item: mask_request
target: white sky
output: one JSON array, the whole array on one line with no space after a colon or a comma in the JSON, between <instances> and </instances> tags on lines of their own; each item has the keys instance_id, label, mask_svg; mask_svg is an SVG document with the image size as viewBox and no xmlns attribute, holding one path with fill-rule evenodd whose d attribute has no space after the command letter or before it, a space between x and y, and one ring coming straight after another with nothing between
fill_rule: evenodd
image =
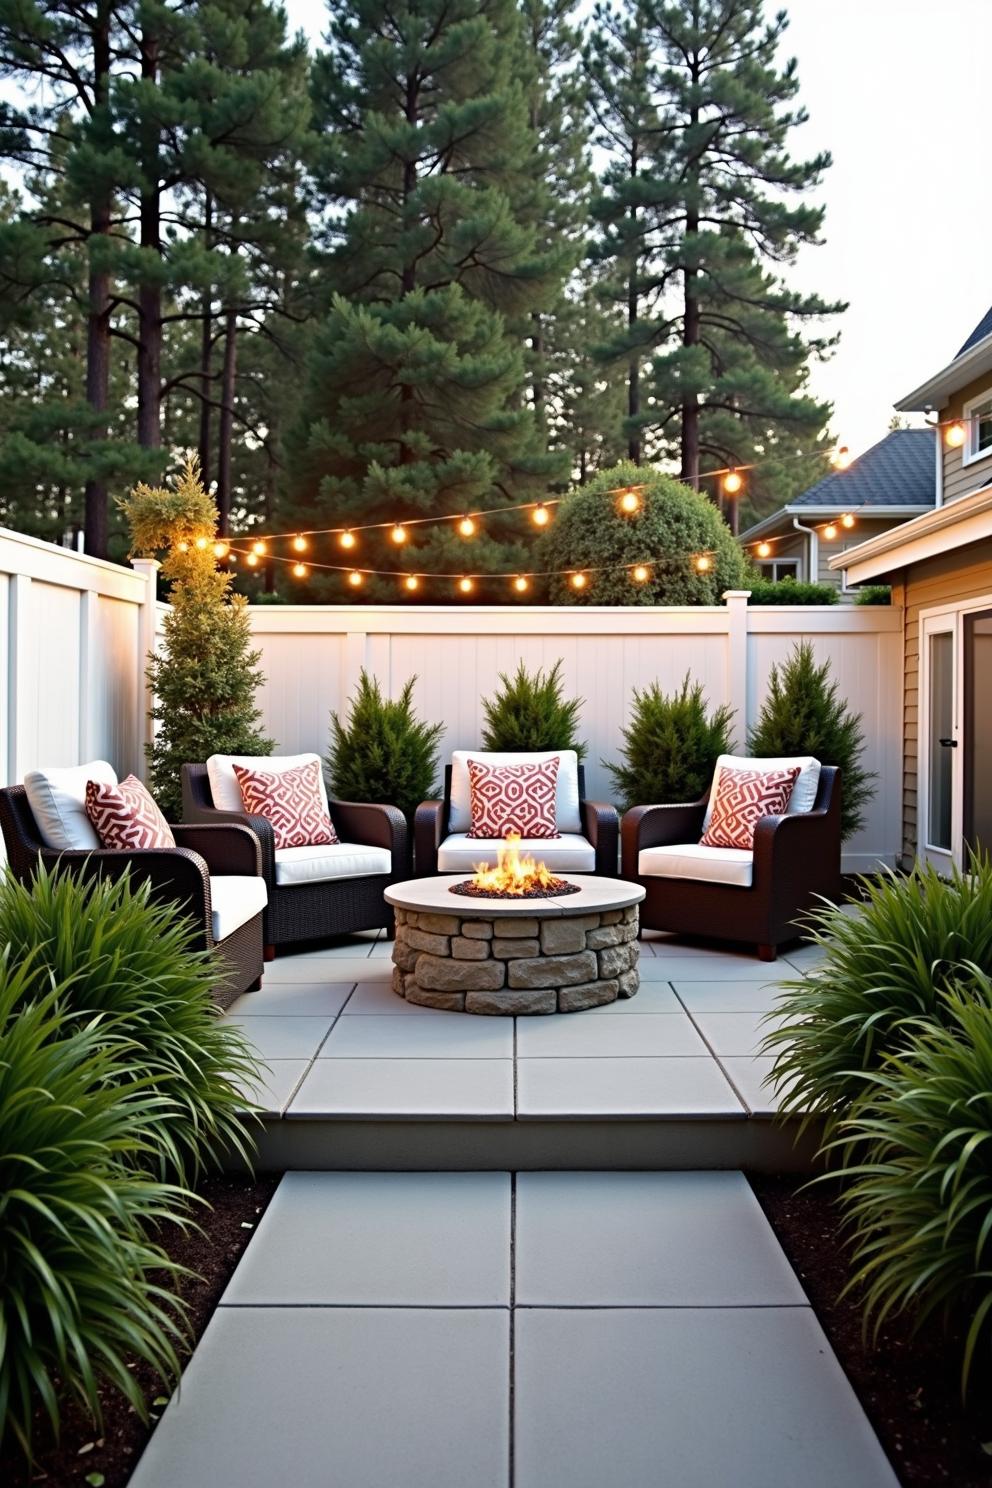
<instances>
[{"instance_id":1,"label":"white sky","mask_svg":"<svg viewBox=\"0 0 992 1488\"><path fill-rule=\"evenodd\" d=\"M806 156L828 148L835 159L819 198L826 202L825 245L805 250L790 279L797 287L851 303L841 319L842 341L830 362L814 369L814 392L835 403L834 433L857 453L884 435L894 402L948 362L992 302L992 150L988 124L988 70L992 47L992 0L781 0L791 19L784 50L799 59L800 97L810 115L809 123L793 136L793 153ZM324 0L284 0L291 24L318 41L327 21Z\"/></svg>"}]
</instances>

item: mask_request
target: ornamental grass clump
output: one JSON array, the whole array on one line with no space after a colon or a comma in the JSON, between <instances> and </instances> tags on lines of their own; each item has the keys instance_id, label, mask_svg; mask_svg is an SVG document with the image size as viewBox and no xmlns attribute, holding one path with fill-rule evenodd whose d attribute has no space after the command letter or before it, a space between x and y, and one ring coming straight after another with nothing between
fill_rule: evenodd
<instances>
[{"instance_id":1,"label":"ornamental grass clump","mask_svg":"<svg viewBox=\"0 0 992 1488\"><path fill-rule=\"evenodd\" d=\"M808 934L824 953L824 960L808 976L783 984L776 1011L777 1027L764 1038L764 1052L775 1055L773 1074L785 1113L825 1117L829 1134L863 1092L866 1076L882 1068L888 1058L902 1055L922 1030L948 1022L946 993L977 971L992 977L992 862L976 857L968 871L943 878L932 867L919 865L907 877L888 873L862 881L863 902L854 908L826 906L810 915Z\"/></svg>"},{"instance_id":2,"label":"ornamental grass clump","mask_svg":"<svg viewBox=\"0 0 992 1488\"><path fill-rule=\"evenodd\" d=\"M333 792L340 800L397 805L410 822L419 804L434 794L438 771L438 744L444 732L444 724L429 724L418 718L413 706L413 692L417 677L410 677L395 701L383 697L378 680L363 670L345 723L335 712L331 716L331 747L327 762Z\"/></svg>"},{"instance_id":3,"label":"ornamental grass clump","mask_svg":"<svg viewBox=\"0 0 992 1488\"><path fill-rule=\"evenodd\" d=\"M181 1271L146 1235L151 1226L186 1223L188 1196L146 1171L158 1161L157 1127L164 1099L146 1074L144 1051L111 1016L80 1018L72 1009L69 988L56 979L51 985L36 961L7 948L0 957L0 1445L11 1438L30 1457L33 1421L39 1406L56 1435L66 1398L77 1399L99 1427L102 1385L114 1385L143 1419L148 1412L131 1367L135 1359L151 1366L167 1386L179 1376L177 1349L185 1340L183 1309L163 1284ZM121 1098L122 1074L130 1089L127 1100Z\"/></svg>"},{"instance_id":4,"label":"ornamental grass clump","mask_svg":"<svg viewBox=\"0 0 992 1488\"><path fill-rule=\"evenodd\" d=\"M992 981L976 968L962 968L963 983L939 992L940 1022L917 1022L907 1036L904 1052L870 1075L855 1106L838 1125L833 1145L844 1155L854 1150L860 1159L848 1168L840 1199L852 1243L854 1271L848 1286L863 1293L866 1322L877 1331L892 1314L907 1313L917 1329L933 1319L963 1331L962 1384L966 1389L976 1350L989 1351L992 1311Z\"/></svg>"},{"instance_id":5,"label":"ornamental grass clump","mask_svg":"<svg viewBox=\"0 0 992 1488\"><path fill-rule=\"evenodd\" d=\"M129 1040L130 1054L109 1072L121 1100L145 1105L146 1081L153 1080L158 1104L146 1115L141 1160L160 1173L188 1183L230 1151L248 1161L253 1143L242 1089L257 1079L258 1065L241 1031L219 1017L210 993L219 973L212 954L191 948L191 926L172 906L153 903L147 884L132 888L127 878L87 882L75 876L50 874L40 869L31 884L19 884L9 872L0 881L0 943L15 964L22 961L31 969L23 981L26 997L42 996L53 983L60 985L60 1006L67 1026L87 1027L95 1017L105 1020L118 1038Z\"/></svg>"},{"instance_id":6,"label":"ornamental grass clump","mask_svg":"<svg viewBox=\"0 0 992 1488\"><path fill-rule=\"evenodd\" d=\"M505 673L499 673L500 686L492 698L483 699L485 722L481 743L482 750L499 752L561 750L574 750L581 761L588 748L578 737L582 699L565 697L561 675L563 663L560 658L548 671L539 668L530 674L522 660L512 678Z\"/></svg>"},{"instance_id":7,"label":"ornamental grass clump","mask_svg":"<svg viewBox=\"0 0 992 1488\"><path fill-rule=\"evenodd\" d=\"M667 696L656 682L642 691L634 689L632 718L623 731L622 764L603 762L614 781L623 812L638 804L691 802L699 799L710 786L718 756L731 750L730 729L733 710L723 705L708 713L701 684L691 684L688 673L679 690Z\"/></svg>"}]
</instances>

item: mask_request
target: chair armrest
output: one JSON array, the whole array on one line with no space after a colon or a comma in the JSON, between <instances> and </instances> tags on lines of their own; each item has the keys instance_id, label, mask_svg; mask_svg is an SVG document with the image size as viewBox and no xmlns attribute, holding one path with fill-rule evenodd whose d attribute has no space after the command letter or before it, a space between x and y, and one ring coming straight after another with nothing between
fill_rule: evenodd
<instances>
[{"instance_id":1,"label":"chair armrest","mask_svg":"<svg viewBox=\"0 0 992 1488\"><path fill-rule=\"evenodd\" d=\"M343 840L384 848L391 853L394 873L406 871L408 858L408 829L406 820L399 808L386 804L347 802L331 799L332 816Z\"/></svg>"},{"instance_id":2,"label":"chair armrest","mask_svg":"<svg viewBox=\"0 0 992 1488\"><path fill-rule=\"evenodd\" d=\"M441 843L441 836L444 813L444 802L440 800L430 800L422 803L416 810L414 822L414 840L415 868L418 874L430 875L437 872L438 849Z\"/></svg>"},{"instance_id":3,"label":"chair armrest","mask_svg":"<svg viewBox=\"0 0 992 1488\"><path fill-rule=\"evenodd\" d=\"M192 814L188 809L185 814L191 818L189 825L202 826L237 826L250 829L258 840L261 855L259 871L271 890L275 883L274 834L272 826L266 817L236 812L229 812L200 805Z\"/></svg>"},{"instance_id":4,"label":"chair armrest","mask_svg":"<svg viewBox=\"0 0 992 1488\"><path fill-rule=\"evenodd\" d=\"M200 854L186 847L157 849L71 851L41 850L39 858L50 873L70 872L83 879L117 879L129 874L132 885L150 883L152 896L159 903L173 903L191 917L210 945L211 909L208 865Z\"/></svg>"},{"instance_id":5,"label":"chair armrest","mask_svg":"<svg viewBox=\"0 0 992 1488\"><path fill-rule=\"evenodd\" d=\"M256 833L249 827L240 823L203 823L174 825L170 828L178 846L187 848L201 856L212 873L260 876L262 869L261 847Z\"/></svg>"},{"instance_id":6,"label":"chair armrest","mask_svg":"<svg viewBox=\"0 0 992 1488\"><path fill-rule=\"evenodd\" d=\"M596 873L602 876L616 877L618 872L619 817L615 807L608 803L595 802L584 799L579 802L584 833L595 849L595 861Z\"/></svg>"},{"instance_id":7,"label":"chair armrest","mask_svg":"<svg viewBox=\"0 0 992 1488\"><path fill-rule=\"evenodd\" d=\"M786 883L792 896L803 890L832 897L840 890L840 837L837 813L829 809L815 809L810 812L768 816L759 820L754 831L754 886L767 889Z\"/></svg>"},{"instance_id":8,"label":"chair armrest","mask_svg":"<svg viewBox=\"0 0 992 1488\"><path fill-rule=\"evenodd\" d=\"M625 878L637 878L639 851L651 847L684 843L697 843L700 838L709 794L695 802L689 803L655 804L633 807L623 815L621 827L622 859L622 873Z\"/></svg>"}]
</instances>

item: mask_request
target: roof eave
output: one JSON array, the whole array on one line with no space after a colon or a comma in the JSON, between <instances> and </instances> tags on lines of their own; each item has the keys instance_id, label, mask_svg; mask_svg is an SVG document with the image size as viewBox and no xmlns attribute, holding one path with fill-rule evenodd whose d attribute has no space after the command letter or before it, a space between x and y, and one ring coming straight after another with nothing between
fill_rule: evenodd
<instances>
[{"instance_id":1,"label":"roof eave","mask_svg":"<svg viewBox=\"0 0 992 1488\"><path fill-rule=\"evenodd\" d=\"M926 411L940 406L941 400L987 371L992 370L992 332L967 351L957 357L939 372L893 405L899 411Z\"/></svg>"},{"instance_id":2,"label":"roof eave","mask_svg":"<svg viewBox=\"0 0 992 1488\"><path fill-rule=\"evenodd\" d=\"M855 507L837 503L800 506L796 505L786 506L743 531L738 537L742 542L761 537L781 526L789 533L795 532L792 519L810 517L819 519L824 518L839 517L853 511L860 519L880 519L887 516L911 518L933 510L933 502L886 505L865 504Z\"/></svg>"},{"instance_id":3,"label":"roof eave","mask_svg":"<svg viewBox=\"0 0 992 1488\"><path fill-rule=\"evenodd\" d=\"M849 584L857 584L877 579L910 565L992 536L992 487L987 487L932 510L831 558L828 565L832 571L846 570Z\"/></svg>"}]
</instances>

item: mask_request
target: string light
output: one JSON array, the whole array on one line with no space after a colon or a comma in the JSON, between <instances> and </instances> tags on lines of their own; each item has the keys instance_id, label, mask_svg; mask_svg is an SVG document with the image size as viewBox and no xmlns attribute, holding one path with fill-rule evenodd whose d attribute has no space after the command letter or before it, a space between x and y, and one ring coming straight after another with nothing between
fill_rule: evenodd
<instances>
[{"instance_id":1,"label":"string light","mask_svg":"<svg viewBox=\"0 0 992 1488\"><path fill-rule=\"evenodd\" d=\"M548 525L550 518L550 513L544 502L537 504L532 511L532 520L536 526L541 527Z\"/></svg>"},{"instance_id":2,"label":"string light","mask_svg":"<svg viewBox=\"0 0 992 1488\"><path fill-rule=\"evenodd\" d=\"M247 554L245 562L249 567L254 568L258 566L259 559L256 553L253 551Z\"/></svg>"},{"instance_id":3,"label":"string light","mask_svg":"<svg viewBox=\"0 0 992 1488\"><path fill-rule=\"evenodd\" d=\"M458 522L458 531L460 535L466 538L472 537L476 531L476 523L471 516L466 515Z\"/></svg>"},{"instance_id":4,"label":"string light","mask_svg":"<svg viewBox=\"0 0 992 1488\"><path fill-rule=\"evenodd\" d=\"M223 541L218 541L213 544L213 555L219 560L226 558L230 552L229 545Z\"/></svg>"},{"instance_id":5,"label":"string light","mask_svg":"<svg viewBox=\"0 0 992 1488\"><path fill-rule=\"evenodd\" d=\"M266 546L265 542L261 540L257 540L252 545L252 552L257 556L263 556L266 552Z\"/></svg>"},{"instance_id":6,"label":"string light","mask_svg":"<svg viewBox=\"0 0 992 1488\"><path fill-rule=\"evenodd\" d=\"M648 566L642 565L637 565L632 569L631 576L634 581L638 583L643 583L648 581L651 575Z\"/></svg>"},{"instance_id":7,"label":"string light","mask_svg":"<svg viewBox=\"0 0 992 1488\"><path fill-rule=\"evenodd\" d=\"M849 468L852 462L852 457L848 446L842 444L831 456L831 463L836 470L843 471Z\"/></svg>"},{"instance_id":8,"label":"string light","mask_svg":"<svg viewBox=\"0 0 992 1488\"><path fill-rule=\"evenodd\" d=\"M966 432L964 424L960 421L954 421L947 426L944 433L945 444L950 448L959 448L964 445L966 438Z\"/></svg>"},{"instance_id":9,"label":"string light","mask_svg":"<svg viewBox=\"0 0 992 1488\"><path fill-rule=\"evenodd\" d=\"M767 558L771 555L772 551L771 543L765 540L757 544L757 554L759 558Z\"/></svg>"},{"instance_id":10,"label":"string light","mask_svg":"<svg viewBox=\"0 0 992 1488\"><path fill-rule=\"evenodd\" d=\"M695 566L698 572L703 573L708 572L712 566L712 560L708 555L703 554L696 557L695 561Z\"/></svg>"},{"instance_id":11,"label":"string light","mask_svg":"<svg viewBox=\"0 0 992 1488\"><path fill-rule=\"evenodd\" d=\"M513 588L519 593L523 593L527 591L529 587L529 582L527 578L519 574L513 581Z\"/></svg>"},{"instance_id":12,"label":"string light","mask_svg":"<svg viewBox=\"0 0 992 1488\"><path fill-rule=\"evenodd\" d=\"M844 513L841 518L841 526L849 530L855 526L856 520L852 513Z\"/></svg>"},{"instance_id":13,"label":"string light","mask_svg":"<svg viewBox=\"0 0 992 1488\"><path fill-rule=\"evenodd\" d=\"M622 492L619 498L618 505L620 511L625 514L631 514L635 513L639 510L641 503L640 498L636 490L632 488L628 488Z\"/></svg>"},{"instance_id":14,"label":"string light","mask_svg":"<svg viewBox=\"0 0 992 1488\"><path fill-rule=\"evenodd\" d=\"M189 549L189 543L184 540L180 540L177 545L177 548L180 553L186 553Z\"/></svg>"},{"instance_id":15,"label":"string light","mask_svg":"<svg viewBox=\"0 0 992 1488\"><path fill-rule=\"evenodd\" d=\"M390 535L393 543L397 545L403 545L407 540L407 532L405 527L401 524L397 523L392 527Z\"/></svg>"},{"instance_id":16,"label":"string light","mask_svg":"<svg viewBox=\"0 0 992 1488\"><path fill-rule=\"evenodd\" d=\"M201 551L205 551L208 545L209 539L202 535L195 540L195 547Z\"/></svg>"},{"instance_id":17,"label":"string light","mask_svg":"<svg viewBox=\"0 0 992 1488\"><path fill-rule=\"evenodd\" d=\"M364 576L360 571L352 570L348 576L348 582L351 586L356 588L361 586L364 581Z\"/></svg>"},{"instance_id":18,"label":"string light","mask_svg":"<svg viewBox=\"0 0 992 1488\"><path fill-rule=\"evenodd\" d=\"M304 536L297 534L293 540L293 549L297 552L305 552L307 547L307 542Z\"/></svg>"},{"instance_id":19,"label":"string light","mask_svg":"<svg viewBox=\"0 0 992 1488\"><path fill-rule=\"evenodd\" d=\"M570 581L572 587L577 590L582 591L587 585L587 577L585 573L577 572L572 574Z\"/></svg>"},{"instance_id":20,"label":"string light","mask_svg":"<svg viewBox=\"0 0 992 1488\"><path fill-rule=\"evenodd\" d=\"M415 592L419 586L419 578L415 575L410 574L404 579L404 586L408 592Z\"/></svg>"},{"instance_id":21,"label":"string light","mask_svg":"<svg viewBox=\"0 0 992 1488\"><path fill-rule=\"evenodd\" d=\"M339 537L339 543L341 547L349 550L354 548L357 540L353 532L349 529L341 533Z\"/></svg>"},{"instance_id":22,"label":"string light","mask_svg":"<svg viewBox=\"0 0 992 1488\"><path fill-rule=\"evenodd\" d=\"M301 562L297 562L293 567L293 573L295 577L303 579L307 574L307 568L305 564Z\"/></svg>"},{"instance_id":23,"label":"string light","mask_svg":"<svg viewBox=\"0 0 992 1488\"><path fill-rule=\"evenodd\" d=\"M838 535L838 527L832 522L825 525L822 530L823 536L826 541L832 541L836 539Z\"/></svg>"},{"instance_id":24,"label":"string light","mask_svg":"<svg viewBox=\"0 0 992 1488\"><path fill-rule=\"evenodd\" d=\"M735 469L728 472L723 479L723 489L726 494L733 495L739 493L743 485L743 478L738 470Z\"/></svg>"},{"instance_id":25,"label":"string light","mask_svg":"<svg viewBox=\"0 0 992 1488\"><path fill-rule=\"evenodd\" d=\"M474 586L473 581L470 577L464 576L458 582L458 587L460 592L466 594L471 593Z\"/></svg>"}]
</instances>

